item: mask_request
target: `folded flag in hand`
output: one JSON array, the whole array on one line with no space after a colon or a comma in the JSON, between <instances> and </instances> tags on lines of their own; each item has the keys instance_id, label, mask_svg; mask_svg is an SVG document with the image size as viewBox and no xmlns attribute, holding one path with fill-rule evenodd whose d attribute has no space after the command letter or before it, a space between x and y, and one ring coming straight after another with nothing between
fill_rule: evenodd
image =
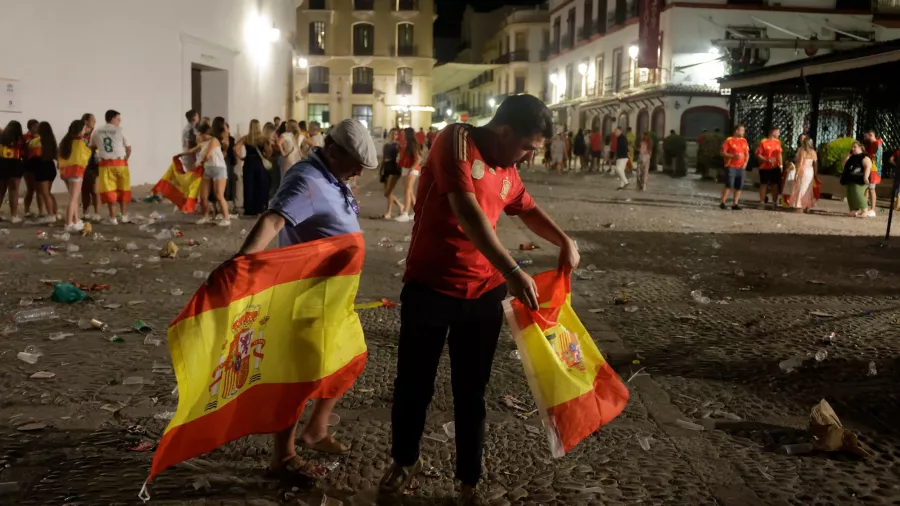
<instances>
[{"instance_id":1,"label":"folded flag in hand","mask_svg":"<svg viewBox=\"0 0 900 506\"><path fill-rule=\"evenodd\" d=\"M504 300L504 309L515 340L532 394L541 414L553 455L560 458L580 442L619 415L627 404L629 391L601 354L593 340L571 307L571 283L570 276L551 271L534 276L541 304L538 311L532 311L515 299Z\"/></svg>"},{"instance_id":2,"label":"folded flag in hand","mask_svg":"<svg viewBox=\"0 0 900 506\"><path fill-rule=\"evenodd\" d=\"M164 175L150 192L155 195L161 195L168 199L183 212L190 213L195 210L202 182L203 167L198 167L192 171L186 170L181 159L173 158L172 162Z\"/></svg>"}]
</instances>

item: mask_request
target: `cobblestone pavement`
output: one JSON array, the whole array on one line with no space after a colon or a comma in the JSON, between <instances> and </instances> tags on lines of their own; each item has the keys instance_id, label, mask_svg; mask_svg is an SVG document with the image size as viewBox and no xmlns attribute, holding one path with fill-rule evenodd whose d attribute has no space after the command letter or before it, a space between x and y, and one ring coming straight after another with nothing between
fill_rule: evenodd
<instances>
[{"instance_id":1,"label":"cobblestone pavement","mask_svg":"<svg viewBox=\"0 0 900 506\"><path fill-rule=\"evenodd\" d=\"M552 176L528 171L523 176L532 194L577 240L591 274L574 282L573 304L600 347L633 392L624 414L562 459L552 459L535 420L521 420L500 399L510 394L531 405L531 398L508 331L502 337L489 390L485 491L491 504L626 505L640 504L753 505L900 504L900 439L894 424L900 413L897 391L900 343L896 338L900 270L894 249L880 243L887 219L860 220L844 217L841 202L824 202L812 216L759 210L721 211L717 206L718 185L654 174L648 192L615 191L613 178L605 175ZM186 235L177 242L202 241L173 262L149 263L150 246L162 243L135 226L95 227L108 241L73 238L84 258L40 254L36 227L8 226L12 233L0 236L2 253L0 311L9 315L20 309L20 299L50 296L43 279L71 279L84 283L109 282L113 288L89 303L56 307L61 319L22 325L0 339L0 482L18 482L19 491L0 496L0 504L135 504L153 454L127 450L144 439L157 440L167 422L156 417L177 407L167 347L145 344L143 335L123 334L124 342L109 342L110 333L78 330L73 321L96 316L116 329L143 318L163 337L165 327L198 286L193 271L208 271L237 248L248 220L228 230L194 225L186 216L166 216L164 223L180 227ZM150 487L154 504L320 504L324 494L348 504L368 504L389 456L390 403L399 323L397 308L381 308L361 313L371 353L366 372L339 404L336 436L355 448L348 457L316 460L340 464L313 489L293 489L266 478L267 436L247 437L162 473ZM842 454L779 455L779 446L802 441L809 411L823 397L832 404L845 426L857 430L876 455L868 461ZM402 252L376 246L383 236L402 244L410 225L363 219L368 252L359 300L399 297ZM422 455L440 474L423 480L407 504L441 504L452 496L453 443L425 439ZM504 218L498 228L510 250L532 239L543 247L529 253L535 273L555 266L555 249L532 236L519 222ZM427 431L442 432L441 425L453 418L447 360L440 369ZM364 216L381 211L378 184L370 179L359 193ZM723 430L687 431L676 420L706 423L736 419ZM26 364L15 356L31 344L44 353L36 365ZM791 374L780 370L779 361L798 356L806 360ZM171 206L139 204L138 213L169 212ZM618 295L628 295L633 313L611 303ZM92 274L104 257L116 274ZM37 370L57 373L54 379L29 379ZM35 433L18 430L34 421L47 426ZM701 290L711 303L696 304L691 291ZM122 384L130 376L144 377L144 385ZM63 340L48 340L53 332L75 333ZM828 352L821 362L811 357L820 349ZM834 345L818 342L834 331ZM136 242L138 251L124 251L127 242ZM873 361L878 375L867 375Z\"/></svg>"}]
</instances>

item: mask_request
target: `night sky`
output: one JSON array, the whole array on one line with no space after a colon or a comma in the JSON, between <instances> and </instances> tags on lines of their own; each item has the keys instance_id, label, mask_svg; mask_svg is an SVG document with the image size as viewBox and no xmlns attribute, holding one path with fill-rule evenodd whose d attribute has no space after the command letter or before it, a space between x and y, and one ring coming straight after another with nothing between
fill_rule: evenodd
<instances>
[{"instance_id":1,"label":"night sky","mask_svg":"<svg viewBox=\"0 0 900 506\"><path fill-rule=\"evenodd\" d=\"M434 36L442 38L457 38L460 34L460 27L463 13L467 5L470 4L479 11L490 11L505 5L520 6L531 6L540 4L544 0L436 0L438 18L434 26Z\"/></svg>"}]
</instances>

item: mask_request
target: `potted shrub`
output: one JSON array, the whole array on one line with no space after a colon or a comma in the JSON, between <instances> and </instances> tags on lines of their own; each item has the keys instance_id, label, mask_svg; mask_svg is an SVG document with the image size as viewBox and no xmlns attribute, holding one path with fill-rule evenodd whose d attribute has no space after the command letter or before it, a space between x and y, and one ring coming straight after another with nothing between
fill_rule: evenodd
<instances>
[{"instance_id":1,"label":"potted shrub","mask_svg":"<svg viewBox=\"0 0 900 506\"><path fill-rule=\"evenodd\" d=\"M706 171L701 175L705 178L710 179L715 178L718 171L724 167L724 161L721 156L721 151L725 137L720 133L708 132L698 146L698 167L702 167Z\"/></svg>"},{"instance_id":2,"label":"potted shrub","mask_svg":"<svg viewBox=\"0 0 900 506\"><path fill-rule=\"evenodd\" d=\"M680 177L686 175L686 166L685 155L687 147L687 143L682 136L675 134L671 134L664 139L663 144L663 149L667 167L673 164L673 176Z\"/></svg>"}]
</instances>

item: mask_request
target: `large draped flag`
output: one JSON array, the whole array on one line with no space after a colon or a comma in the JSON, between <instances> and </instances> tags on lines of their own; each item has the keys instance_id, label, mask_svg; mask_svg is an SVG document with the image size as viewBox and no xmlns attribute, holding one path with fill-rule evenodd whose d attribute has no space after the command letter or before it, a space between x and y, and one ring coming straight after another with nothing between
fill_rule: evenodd
<instances>
[{"instance_id":1,"label":"large draped flag","mask_svg":"<svg viewBox=\"0 0 900 506\"><path fill-rule=\"evenodd\" d=\"M529 385L543 421L553 456L560 457L622 412L629 398L629 391L601 354L593 340L571 307L571 281L569 276L552 271L533 276L539 295L540 309L533 312L516 299L504 301L505 313L517 346Z\"/></svg>"},{"instance_id":2,"label":"large draped flag","mask_svg":"<svg viewBox=\"0 0 900 506\"><path fill-rule=\"evenodd\" d=\"M168 328L168 344L178 384L178 409L158 444L149 479L171 466L249 434L280 432L298 421L309 398L337 398L350 388L364 369L367 353L362 328L354 306L364 255L364 243L361 234L349 234L240 257L214 273L208 283L201 287Z\"/></svg>"},{"instance_id":3,"label":"large draped flag","mask_svg":"<svg viewBox=\"0 0 900 506\"><path fill-rule=\"evenodd\" d=\"M161 195L169 200L185 213L190 213L195 210L202 182L203 167L198 167L193 170L186 170L181 159L175 157L172 161L167 171L150 192L155 195Z\"/></svg>"}]
</instances>

